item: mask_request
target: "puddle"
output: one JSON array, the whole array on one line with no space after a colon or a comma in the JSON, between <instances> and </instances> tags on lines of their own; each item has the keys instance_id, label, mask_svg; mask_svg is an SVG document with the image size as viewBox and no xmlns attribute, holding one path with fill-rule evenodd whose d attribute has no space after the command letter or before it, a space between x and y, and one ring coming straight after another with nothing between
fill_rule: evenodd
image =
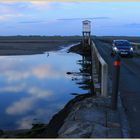
<instances>
[{"instance_id":1,"label":"puddle","mask_svg":"<svg viewBox=\"0 0 140 140\"><path fill-rule=\"evenodd\" d=\"M87 76L78 74L80 69L81 69L80 61L82 60L82 56L72 53L66 53L66 50L61 50L61 51L35 55L10 56L0 56L0 129L8 130L13 129L24 129L31 128L33 123L48 123L53 115L63 108L68 101L74 97L73 95L78 95L83 93L88 92L88 88L83 86L81 82L85 79L86 81ZM67 72L76 73L76 74L67 74Z\"/></svg>"}]
</instances>

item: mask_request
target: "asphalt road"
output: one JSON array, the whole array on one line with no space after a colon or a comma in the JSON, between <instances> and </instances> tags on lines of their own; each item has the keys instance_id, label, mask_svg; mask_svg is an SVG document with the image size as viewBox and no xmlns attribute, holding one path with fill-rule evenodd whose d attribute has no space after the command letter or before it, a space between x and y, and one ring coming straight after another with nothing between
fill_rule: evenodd
<instances>
[{"instance_id":1,"label":"asphalt road","mask_svg":"<svg viewBox=\"0 0 140 140\"><path fill-rule=\"evenodd\" d=\"M119 89L122 101L126 111L126 115L128 116L128 119L131 131L130 132L131 137L134 138L140 138L140 57L136 56L138 57L128 58L121 58L121 62L120 77L120 84ZM100 40L94 39L95 43L101 55L109 65L109 74L112 75L113 69L112 62L113 64L113 59L110 55L110 51L111 45L107 43L99 41Z\"/></svg>"}]
</instances>

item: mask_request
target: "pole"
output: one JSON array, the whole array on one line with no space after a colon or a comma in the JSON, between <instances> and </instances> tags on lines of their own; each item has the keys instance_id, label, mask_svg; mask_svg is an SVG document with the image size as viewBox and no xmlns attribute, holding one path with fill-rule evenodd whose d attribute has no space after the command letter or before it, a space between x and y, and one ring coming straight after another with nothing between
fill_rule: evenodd
<instances>
[{"instance_id":1,"label":"pole","mask_svg":"<svg viewBox=\"0 0 140 140\"><path fill-rule=\"evenodd\" d=\"M118 93L119 84L120 70L120 57L117 53L114 59L113 65L113 69L114 68L112 80L113 80L112 83L113 81L112 86L112 109L115 110L117 109Z\"/></svg>"}]
</instances>

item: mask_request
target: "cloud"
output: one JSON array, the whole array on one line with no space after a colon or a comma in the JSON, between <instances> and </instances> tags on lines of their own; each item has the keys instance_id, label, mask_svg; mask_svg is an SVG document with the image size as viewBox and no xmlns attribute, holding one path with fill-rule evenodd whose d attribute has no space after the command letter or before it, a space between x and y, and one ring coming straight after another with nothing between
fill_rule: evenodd
<instances>
[{"instance_id":1,"label":"cloud","mask_svg":"<svg viewBox=\"0 0 140 140\"><path fill-rule=\"evenodd\" d=\"M1 2L0 5L0 21L5 21L17 18L25 17L26 16L22 13L22 9L23 9L21 5L16 3Z\"/></svg>"},{"instance_id":2,"label":"cloud","mask_svg":"<svg viewBox=\"0 0 140 140\"><path fill-rule=\"evenodd\" d=\"M28 78L34 77L38 79L48 79L46 78L53 79L57 79L65 76L65 72L62 70L63 71L58 71L54 69L54 68L49 65L44 64L42 65L32 66L27 69L26 68L24 69L20 69L20 67L18 67L18 62L15 62L15 65L13 61L11 64L11 61L7 61L6 65L4 64L0 70L1 70L4 72L0 74L0 76L5 77L3 78L9 82L18 81L24 80ZM20 61L19 62L20 64Z\"/></svg>"},{"instance_id":3,"label":"cloud","mask_svg":"<svg viewBox=\"0 0 140 140\"><path fill-rule=\"evenodd\" d=\"M125 24L124 27L135 28L140 28L140 23L128 23L130 24Z\"/></svg>"},{"instance_id":4,"label":"cloud","mask_svg":"<svg viewBox=\"0 0 140 140\"><path fill-rule=\"evenodd\" d=\"M0 21L4 21L11 20L11 19L24 17L24 15L22 14L6 14L1 16L0 17Z\"/></svg>"},{"instance_id":5,"label":"cloud","mask_svg":"<svg viewBox=\"0 0 140 140\"><path fill-rule=\"evenodd\" d=\"M27 71L23 71L23 72L16 70L18 71L14 70L7 70L7 71L3 73L3 76L7 77L5 79L8 81L13 81L22 80L27 78L31 76L31 74Z\"/></svg>"},{"instance_id":6,"label":"cloud","mask_svg":"<svg viewBox=\"0 0 140 140\"><path fill-rule=\"evenodd\" d=\"M40 20L36 21L22 21L18 23L27 24L31 24L42 23L46 23L46 21L43 21Z\"/></svg>"},{"instance_id":7,"label":"cloud","mask_svg":"<svg viewBox=\"0 0 140 140\"><path fill-rule=\"evenodd\" d=\"M98 19L96 20L100 19L102 20L103 19L111 19L108 17L89 17L85 18L70 18L58 19L56 20L95 20Z\"/></svg>"},{"instance_id":8,"label":"cloud","mask_svg":"<svg viewBox=\"0 0 140 140\"><path fill-rule=\"evenodd\" d=\"M41 23L45 24L43 23L48 24L52 24L58 22L56 19L53 19L49 20L51 19L45 20L36 20L32 19L34 20L28 20L17 22L20 24L40 24L38 23L43 24Z\"/></svg>"},{"instance_id":9,"label":"cloud","mask_svg":"<svg viewBox=\"0 0 140 140\"><path fill-rule=\"evenodd\" d=\"M60 72L52 68L51 66L47 65L38 65L40 66L36 67L33 68L31 74L32 72L32 76L33 75L37 78L39 79L52 78L50 79L55 78L59 78L63 76L65 74L62 72Z\"/></svg>"},{"instance_id":10,"label":"cloud","mask_svg":"<svg viewBox=\"0 0 140 140\"><path fill-rule=\"evenodd\" d=\"M27 116L21 119L17 122L18 128L19 129L30 129L34 121L34 117L32 116Z\"/></svg>"},{"instance_id":11,"label":"cloud","mask_svg":"<svg viewBox=\"0 0 140 140\"><path fill-rule=\"evenodd\" d=\"M6 113L12 115L18 115L26 113L26 112L31 110L33 106L35 99L34 97L31 97L27 98L22 98L22 99L18 101L13 103L11 106L6 109Z\"/></svg>"},{"instance_id":12,"label":"cloud","mask_svg":"<svg viewBox=\"0 0 140 140\"><path fill-rule=\"evenodd\" d=\"M48 7L49 3L48 1L43 1L37 0L39 1L31 1L30 3L35 6L40 7L45 7L43 6Z\"/></svg>"},{"instance_id":13,"label":"cloud","mask_svg":"<svg viewBox=\"0 0 140 140\"><path fill-rule=\"evenodd\" d=\"M46 122L46 123L51 119L52 115L49 115L54 113L54 111L51 107L51 109L48 109L44 108L46 109L39 108L35 110L35 114L31 115L28 114L28 116L26 116L17 121L18 128L16 129L30 129L32 126L32 124Z\"/></svg>"},{"instance_id":14,"label":"cloud","mask_svg":"<svg viewBox=\"0 0 140 140\"><path fill-rule=\"evenodd\" d=\"M33 12L35 13L39 11L50 9L51 7L48 1L37 1L33 0L29 1L24 1L18 2L20 1L15 1L11 0L11 1L0 2L0 21L14 20L15 18L17 21L17 18L31 19L33 19L31 18L36 19L35 15L33 14L32 13ZM31 14L30 12L31 11Z\"/></svg>"},{"instance_id":15,"label":"cloud","mask_svg":"<svg viewBox=\"0 0 140 140\"><path fill-rule=\"evenodd\" d=\"M22 81L31 78L35 78L40 80L49 79L58 79L64 77L66 75L65 70L62 69L58 70L52 65L48 64L40 64L40 62L34 63L29 63L29 64L26 62L27 60L21 57L18 57L18 60L16 57L6 56L1 56L0 58L1 68L0 66L0 71L2 71L2 73L0 73L0 77L2 77L6 82L10 83L17 82L15 81L24 82ZM5 63L2 62L4 61Z\"/></svg>"},{"instance_id":16,"label":"cloud","mask_svg":"<svg viewBox=\"0 0 140 140\"><path fill-rule=\"evenodd\" d=\"M14 86L9 86L0 88L0 93L8 93L6 92L10 93L8 92L13 93L17 93L21 91L26 87L25 84L20 84L22 85Z\"/></svg>"},{"instance_id":17,"label":"cloud","mask_svg":"<svg viewBox=\"0 0 140 140\"><path fill-rule=\"evenodd\" d=\"M12 115L19 115L24 114L29 111L32 110L33 106L38 100L39 99L43 99L45 98L43 97L47 97L45 99L47 99L48 96L49 97L53 95L53 93L52 92L44 89L45 90L36 87L32 87L28 89L27 89L26 93L27 93L31 96L23 98L20 100L16 102L15 102L10 106L6 109L6 113Z\"/></svg>"},{"instance_id":18,"label":"cloud","mask_svg":"<svg viewBox=\"0 0 140 140\"><path fill-rule=\"evenodd\" d=\"M36 87L33 87L29 89L28 92L30 95L36 98L42 98L52 96L52 92L50 91L41 89Z\"/></svg>"},{"instance_id":19,"label":"cloud","mask_svg":"<svg viewBox=\"0 0 140 140\"><path fill-rule=\"evenodd\" d=\"M32 8L39 10L47 10L51 8L50 3L51 2L46 1L42 0L44 1L32 1L32 0L28 2L28 4L29 8L33 9Z\"/></svg>"}]
</instances>

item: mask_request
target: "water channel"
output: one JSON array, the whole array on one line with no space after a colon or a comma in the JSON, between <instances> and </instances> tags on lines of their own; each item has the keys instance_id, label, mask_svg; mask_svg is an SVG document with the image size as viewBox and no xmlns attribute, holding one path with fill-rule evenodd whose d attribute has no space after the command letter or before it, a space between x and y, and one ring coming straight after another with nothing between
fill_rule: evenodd
<instances>
[{"instance_id":1,"label":"water channel","mask_svg":"<svg viewBox=\"0 0 140 140\"><path fill-rule=\"evenodd\" d=\"M4 56L0 56L0 129L8 130L19 129L24 129L31 128L33 123L48 123L54 114L61 110L68 101L73 98L75 94L82 94L88 92L88 88L81 87L77 85L76 81L80 82L83 78L83 75L78 74L80 69L81 69L81 65L78 63L82 61L82 56L72 53L66 53L66 49L54 52L47 52L43 54L29 55ZM68 74L68 72L74 73L76 74Z\"/></svg>"}]
</instances>

